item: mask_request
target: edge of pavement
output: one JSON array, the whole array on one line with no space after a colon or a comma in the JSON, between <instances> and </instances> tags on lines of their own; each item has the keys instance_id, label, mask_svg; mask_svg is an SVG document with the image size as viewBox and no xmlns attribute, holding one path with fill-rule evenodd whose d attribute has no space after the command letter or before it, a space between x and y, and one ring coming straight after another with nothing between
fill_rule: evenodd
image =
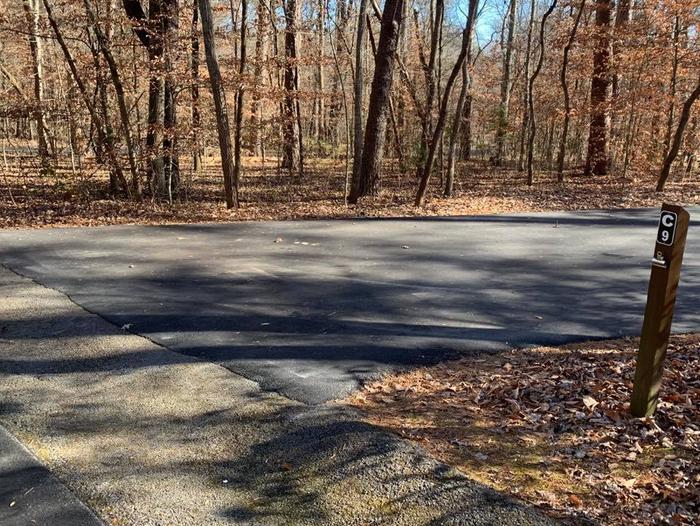
<instances>
[{"instance_id":1,"label":"edge of pavement","mask_svg":"<svg viewBox=\"0 0 700 526\"><path fill-rule=\"evenodd\" d=\"M259 385L219 365L183 355L125 331L71 301L67 296L0 265L0 414L0 423L22 440L74 494L36 460L12 464L0 459L0 470L25 469L48 480L24 497L59 496L59 502L45 509L59 518L26 515L10 521L2 519L10 504L0 502L0 524L11 526L34 524L90 526L102 524L87 507L75 502L75 496L89 504L106 524L214 526L221 524L271 525L418 526L454 525L549 526L557 523L528 504L509 498L430 457L424 449L359 420L357 412L329 403L311 407L260 389ZM22 479L1 477L0 497L22 491ZM21 510L17 499L12 512Z\"/></svg>"},{"instance_id":2,"label":"edge of pavement","mask_svg":"<svg viewBox=\"0 0 700 526\"><path fill-rule=\"evenodd\" d=\"M33 524L59 526L103 526L102 521L84 504L33 455L21 442L0 425L0 524L7 526L23 526Z\"/></svg>"}]
</instances>

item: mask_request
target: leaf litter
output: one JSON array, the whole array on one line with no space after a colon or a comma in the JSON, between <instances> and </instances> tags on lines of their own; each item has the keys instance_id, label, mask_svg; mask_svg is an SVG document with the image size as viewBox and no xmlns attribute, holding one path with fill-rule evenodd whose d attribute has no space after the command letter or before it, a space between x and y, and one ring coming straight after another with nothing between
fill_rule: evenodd
<instances>
[{"instance_id":1,"label":"leaf litter","mask_svg":"<svg viewBox=\"0 0 700 526\"><path fill-rule=\"evenodd\" d=\"M552 347L513 350L495 355L480 355L383 377L350 396L345 402L362 410L367 420L418 443L442 461L457 467L474 479L529 502L553 517L572 523L700 525L700 521L700 334L673 335L665 363L659 406L654 417L641 419L628 414L638 340L629 338Z\"/></svg>"}]
</instances>

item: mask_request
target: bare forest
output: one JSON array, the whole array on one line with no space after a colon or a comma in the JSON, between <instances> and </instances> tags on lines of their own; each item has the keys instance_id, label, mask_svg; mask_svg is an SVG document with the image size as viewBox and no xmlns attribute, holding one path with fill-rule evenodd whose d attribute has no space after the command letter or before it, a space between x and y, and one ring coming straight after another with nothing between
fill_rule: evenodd
<instances>
[{"instance_id":1,"label":"bare forest","mask_svg":"<svg viewBox=\"0 0 700 526\"><path fill-rule=\"evenodd\" d=\"M391 214L466 213L657 204L666 195L687 203L700 200L700 103L700 7L696 0L532 0L320 0L15 0L2 0L0 19L0 225L169 220L177 221Z\"/></svg>"}]
</instances>

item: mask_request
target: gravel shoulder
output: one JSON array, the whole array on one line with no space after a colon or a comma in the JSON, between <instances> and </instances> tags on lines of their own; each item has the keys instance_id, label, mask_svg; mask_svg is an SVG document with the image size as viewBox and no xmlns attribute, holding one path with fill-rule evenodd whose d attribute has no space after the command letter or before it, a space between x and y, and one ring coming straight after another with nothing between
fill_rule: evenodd
<instances>
[{"instance_id":1,"label":"gravel shoulder","mask_svg":"<svg viewBox=\"0 0 700 526\"><path fill-rule=\"evenodd\" d=\"M311 407L273 393L223 367L165 349L144 338L128 333L79 307L63 295L0 267L0 422L56 474L58 478L107 523L112 525L325 524L333 525L390 524L478 524L523 525L552 523L527 506L509 499L431 459L423 450L360 421L354 412L329 403Z\"/></svg>"}]
</instances>

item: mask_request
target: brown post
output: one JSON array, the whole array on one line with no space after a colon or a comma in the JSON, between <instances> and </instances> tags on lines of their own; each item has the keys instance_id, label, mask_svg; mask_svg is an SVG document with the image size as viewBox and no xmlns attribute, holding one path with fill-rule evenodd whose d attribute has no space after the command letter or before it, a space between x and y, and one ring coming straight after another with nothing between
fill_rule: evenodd
<instances>
[{"instance_id":1,"label":"brown post","mask_svg":"<svg viewBox=\"0 0 700 526\"><path fill-rule=\"evenodd\" d=\"M661 380L663 362L665 357L670 334L676 296L689 221L689 213L680 206L663 204L660 217L650 279L645 313L636 368L633 390L630 407L631 413L637 417L651 416L655 412Z\"/></svg>"}]
</instances>

